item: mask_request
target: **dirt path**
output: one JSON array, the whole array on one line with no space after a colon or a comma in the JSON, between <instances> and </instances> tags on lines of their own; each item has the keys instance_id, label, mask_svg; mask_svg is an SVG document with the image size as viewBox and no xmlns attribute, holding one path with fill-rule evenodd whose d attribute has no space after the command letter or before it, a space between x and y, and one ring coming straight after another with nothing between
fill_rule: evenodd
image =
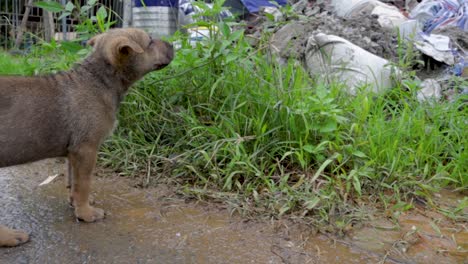
<instances>
[{"instance_id":1,"label":"dirt path","mask_svg":"<svg viewBox=\"0 0 468 264\"><path fill-rule=\"evenodd\" d=\"M0 169L0 223L31 232L31 242L17 248L0 248L0 263L377 263L383 261L387 263L461 263L466 262L466 254L468 234L462 226L453 226L434 237L435 231L421 223L420 214L415 220L410 215L396 231L393 223L379 221L355 232L342 240L334 241L322 235L311 235L311 230L277 221L273 223L254 223L229 214L228 210L221 210L208 205L198 205L173 198L172 191L162 186L156 189L135 189L124 179L113 176L97 178L94 185L96 205L107 210L106 220L92 224L79 223L75 219L66 199L67 195L63 176L44 186L38 185L49 176L65 172L63 161L47 160L27 165ZM410 243L405 236L415 226L421 226L421 231L416 232L417 236Z\"/></svg>"}]
</instances>

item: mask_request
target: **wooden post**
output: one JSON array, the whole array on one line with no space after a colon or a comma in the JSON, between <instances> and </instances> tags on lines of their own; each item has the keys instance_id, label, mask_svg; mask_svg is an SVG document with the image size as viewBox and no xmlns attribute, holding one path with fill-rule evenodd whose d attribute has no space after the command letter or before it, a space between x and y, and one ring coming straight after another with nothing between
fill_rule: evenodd
<instances>
[{"instance_id":1,"label":"wooden post","mask_svg":"<svg viewBox=\"0 0 468 264\"><path fill-rule=\"evenodd\" d=\"M123 0L123 26L124 28L128 27L132 25L132 1L130 0Z\"/></svg>"},{"instance_id":2,"label":"wooden post","mask_svg":"<svg viewBox=\"0 0 468 264\"><path fill-rule=\"evenodd\" d=\"M26 32L26 25L29 17L30 9L33 3L33 0L29 0L26 6L24 15L22 19L21 25L18 31L17 37L15 43L15 47L18 48L21 44L23 40L23 35L25 30Z\"/></svg>"},{"instance_id":3,"label":"wooden post","mask_svg":"<svg viewBox=\"0 0 468 264\"><path fill-rule=\"evenodd\" d=\"M46 42L50 42L54 37L55 33L55 28L53 15L51 12L44 10L43 11L43 21L45 33L45 40Z\"/></svg>"}]
</instances>

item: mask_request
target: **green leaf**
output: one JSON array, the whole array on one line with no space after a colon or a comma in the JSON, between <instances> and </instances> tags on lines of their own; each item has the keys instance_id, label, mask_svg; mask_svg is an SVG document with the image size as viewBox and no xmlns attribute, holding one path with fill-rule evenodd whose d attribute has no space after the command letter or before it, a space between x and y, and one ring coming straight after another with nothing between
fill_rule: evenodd
<instances>
[{"instance_id":1,"label":"green leaf","mask_svg":"<svg viewBox=\"0 0 468 264\"><path fill-rule=\"evenodd\" d=\"M238 59L239 57L238 55L233 53L229 53L226 57L225 62L227 64L234 61Z\"/></svg>"},{"instance_id":2,"label":"green leaf","mask_svg":"<svg viewBox=\"0 0 468 264\"><path fill-rule=\"evenodd\" d=\"M107 11L105 6L101 6L98 10L96 14L97 21L99 28L101 32L105 32L106 31L105 22L107 15Z\"/></svg>"},{"instance_id":3,"label":"green leaf","mask_svg":"<svg viewBox=\"0 0 468 264\"><path fill-rule=\"evenodd\" d=\"M333 161L335 157L330 158L332 159L327 159L319 168L316 172L311 180L311 182L315 182L315 181L325 169L332 161L333 163Z\"/></svg>"},{"instance_id":4,"label":"green leaf","mask_svg":"<svg viewBox=\"0 0 468 264\"><path fill-rule=\"evenodd\" d=\"M65 9L67 11L72 12L75 7L75 5L70 1L66 4Z\"/></svg>"},{"instance_id":5,"label":"green leaf","mask_svg":"<svg viewBox=\"0 0 468 264\"><path fill-rule=\"evenodd\" d=\"M105 7L106 6L101 6L98 10L96 14L96 16L99 22L100 21L104 21L107 16L107 11Z\"/></svg>"},{"instance_id":6,"label":"green leaf","mask_svg":"<svg viewBox=\"0 0 468 264\"><path fill-rule=\"evenodd\" d=\"M88 49L84 48L80 50L77 52L77 55L82 56L87 56L89 52Z\"/></svg>"},{"instance_id":7,"label":"green leaf","mask_svg":"<svg viewBox=\"0 0 468 264\"><path fill-rule=\"evenodd\" d=\"M264 14L266 18L270 21L274 21L275 19L274 15L273 15L269 13L266 13Z\"/></svg>"},{"instance_id":8,"label":"green leaf","mask_svg":"<svg viewBox=\"0 0 468 264\"><path fill-rule=\"evenodd\" d=\"M72 13L68 12L63 12L58 18L58 20L60 20L70 15Z\"/></svg>"},{"instance_id":9,"label":"green leaf","mask_svg":"<svg viewBox=\"0 0 468 264\"><path fill-rule=\"evenodd\" d=\"M43 1L38 2L34 3L34 6L38 7L50 12L60 12L64 10L63 6L57 2Z\"/></svg>"},{"instance_id":10,"label":"green leaf","mask_svg":"<svg viewBox=\"0 0 468 264\"><path fill-rule=\"evenodd\" d=\"M356 192L361 196L362 194L361 188L361 184L359 179L359 175L357 172L353 177L353 185Z\"/></svg>"},{"instance_id":11,"label":"green leaf","mask_svg":"<svg viewBox=\"0 0 468 264\"><path fill-rule=\"evenodd\" d=\"M239 40L244 32L243 30L238 30L236 31L234 31L231 35L230 34L229 41L235 41Z\"/></svg>"},{"instance_id":12,"label":"green leaf","mask_svg":"<svg viewBox=\"0 0 468 264\"><path fill-rule=\"evenodd\" d=\"M328 92L327 88L321 85L316 88L316 93L319 98L319 99L324 100L326 96L327 96L329 92Z\"/></svg>"},{"instance_id":13,"label":"green leaf","mask_svg":"<svg viewBox=\"0 0 468 264\"><path fill-rule=\"evenodd\" d=\"M307 144L309 145L304 145L302 148L303 150L309 153L314 153L315 151L315 147L313 145Z\"/></svg>"},{"instance_id":14,"label":"green leaf","mask_svg":"<svg viewBox=\"0 0 468 264\"><path fill-rule=\"evenodd\" d=\"M80 10L80 14L82 15L87 14L87 12L93 7L89 5L84 5L86 6L82 6Z\"/></svg>"},{"instance_id":15,"label":"green leaf","mask_svg":"<svg viewBox=\"0 0 468 264\"><path fill-rule=\"evenodd\" d=\"M320 201L320 198L318 197L314 197L314 198L308 201L304 204L307 209L310 210L316 207Z\"/></svg>"},{"instance_id":16,"label":"green leaf","mask_svg":"<svg viewBox=\"0 0 468 264\"><path fill-rule=\"evenodd\" d=\"M352 154L355 156L362 158L366 158L367 156L366 154L360 151L354 151Z\"/></svg>"},{"instance_id":17,"label":"green leaf","mask_svg":"<svg viewBox=\"0 0 468 264\"><path fill-rule=\"evenodd\" d=\"M231 31L230 27L226 24L228 23L222 23L220 27L221 30L224 36L229 36Z\"/></svg>"},{"instance_id":18,"label":"green leaf","mask_svg":"<svg viewBox=\"0 0 468 264\"><path fill-rule=\"evenodd\" d=\"M337 122L334 120L330 119L326 121L326 123L321 126L320 125L319 131L322 133L326 133L335 131L337 128Z\"/></svg>"}]
</instances>

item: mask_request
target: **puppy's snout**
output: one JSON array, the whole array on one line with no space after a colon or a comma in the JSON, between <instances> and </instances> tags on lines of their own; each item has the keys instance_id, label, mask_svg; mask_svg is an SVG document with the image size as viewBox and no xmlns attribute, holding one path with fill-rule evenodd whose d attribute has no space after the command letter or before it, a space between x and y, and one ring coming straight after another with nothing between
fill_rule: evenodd
<instances>
[{"instance_id":1,"label":"puppy's snout","mask_svg":"<svg viewBox=\"0 0 468 264\"><path fill-rule=\"evenodd\" d=\"M160 40L156 40L157 44L158 47L160 52L163 56L163 60L162 64L168 64L173 60L174 56L174 50L173 45L165 41Z\"/></svg>"},{"instance_id":2,"label":"puppy's snout","mask_svg":"<svg viewBox=\"0 0 468 264\"><path fill-rule=\"evenodd\" d=\"M164 42L165 46L166 44L167 52L167 58L169 61L169 62L173 60L174 56L174 50L173 45L167 42Z\"/></svg>"},{"instance_id":3,"label":"puppy's snout","mask_svg":"<svg viewBox=\"0 0 468 264\"><path fill-rule=\"evenodd\" d=\"M172 60L173 58L174 60L174 48L171 43L164 41L163 42L164 46L166 50L166 58L168 62L168 65Z\"/></svg>"},{"instance_id":4,"label":"puppy's snout","mask_svg":"<svg viewBox=\"0 0 468 264\"><path fill-rule=\"evenodd\" d=\"M155 65L154 69L158 70L163 68L170 64L174 57L174 50L173 46L169 43L161 40L155 40L155 46L158 51L157 61Z\"/></svg>"}]
</instances>

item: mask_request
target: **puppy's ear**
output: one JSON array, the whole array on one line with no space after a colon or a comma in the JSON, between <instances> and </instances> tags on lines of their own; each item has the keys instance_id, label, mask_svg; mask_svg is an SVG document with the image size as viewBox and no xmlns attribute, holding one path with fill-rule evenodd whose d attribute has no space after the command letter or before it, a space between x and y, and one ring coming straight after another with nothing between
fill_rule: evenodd
<instances>
[{"instance_id":1,"label":"puppy's ear","mask_svg":"<svg viewBox=\"0 0 468 264\"><path fill-rule=\"evenodd\" d=\"M98 34L100 35L97 35L93 37L87 41L87 45L94 47L99 40L101 39L102 35L103 34Z\"/></svg>"},{"instance_id":2,"label":"puppy's ear","mask_svg":"<svg viewBox=\"0 0 468 264\"><path fill-rule=\"evenodd\" d=\"M141 46L134 41L130 39L123 37L116 40L116 48L117 54L123 55L127 55L131 52L139 53L143 53L144 52Z\"/></svg>"},{"instance_id":3,"label":"puppy's ear","mask_svg":"<svg viewBox=\"0 0 468 264\"><path fill-rule=\"evenodd\" d=\"M143 53L144 51L141 46L134 41L126 37L121 36L114 38L107 38L105 42L103 42L104 51L103 51L105 55L111 64L117 67L123 66L122 64L131 54L136 53Z\"/></svg>"}]
</instances>

